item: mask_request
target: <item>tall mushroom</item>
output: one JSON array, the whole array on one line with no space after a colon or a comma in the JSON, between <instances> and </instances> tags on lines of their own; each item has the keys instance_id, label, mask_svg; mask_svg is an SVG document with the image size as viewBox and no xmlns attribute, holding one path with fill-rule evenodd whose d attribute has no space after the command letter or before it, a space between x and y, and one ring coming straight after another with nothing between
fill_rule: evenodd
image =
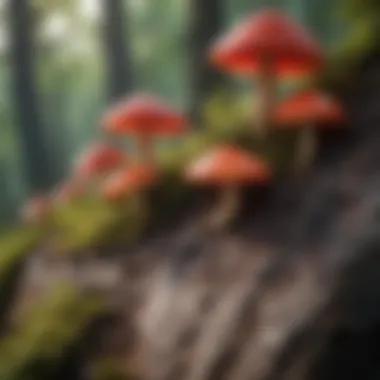
<instances>
[{"instance_id":1,"label":"tall mushroom","mask_svg":"<svg viewBox=\"0 0 380 380\"><path fill-rule=\"evenodd\" d=\"M134 165L116 172L115 174L111 176L104 182L103 189L103 196L109 201L116 202L122 200L129 195L139 193L145 190L157 182L157 173L151 167L143 165Z\"/></svg>"},{"instance_id":2,"label":"tall mushroom","mask_svg":"<svg viewBox=\"0 0 380 380\"><path fill-rule=\"evenodd\" d=\"M103 196L108 202L118 204L128 197L133 196L133 204L138 210L140 214L147 216L148 212L148 208L144 193L148 189L157 183L158 179L158 174L155 169L147 165L136 164L125 169L120 170L110 177L104 182L102 190Z\"/></svg>"},{"instance_id":3,"label":"tall mushroom","mask_svg":"<svg viewBox=\"0 0 380 380\"><path fill-rule=\"evenodd\" d=\"M251 154L235 146L222 146L213 149L202 157L198 158L188 166L185 172L185 177L188 182L200 185L209 186L220 188L220 199L208 222L210 228L223 228L236 214L240 205L240 197L239 190L240 186L250 184L265 184L269 182L272 176L271 170L268 164L263 161L260 157Z\"/></svg>"},{"instance_id":4,"label":"tall mushroom","mask_svg":"<svg viewBox=\"0 0 380 380\"><path fill-rule=\"evenodd\" d=\"M75 168L75 174L82 178L92 178L106 174L115 169L119 168L127 162L127 157L124 152L110 146L103 144L94 144L87 149L79 160Z\"/></svg>"},{"instance_id":5,"label":"tall mushroom","mask_svg":"<svg viewBox=\"0 0 380 380\"><path fill-rule=\"evenodd\" d=\"M187 122L184 117L171 107L162 101L157 99L151 95L143 94L137 94L115 106L104 118L104 126L106 131L112 134L119 135L129 135L134 136L137 140L142 160L146 164L155 164L154 147L154 138L158 136L172 136L181 134L187 131Z\"/></svg>"},{"instance_id":6,"label":"tall mushroom","mask_svg":"<svg viewBox=\"0 0 380 380\"><path fill-rule=\"evenodd\" d=\"M277 11L269 10L250 17L225 37L216 42L210 53L210 59L215 66L238 75L253 77L256 76L260 92L260 118L257 122L257 134L263 138L270 122L276 98L276 76L300 75L311 74L320 70L324 61L321 49L316 41L310 36L306 30L284 15Z\"/></svg>"},{"instance_id":7,"label":"tall mushroom","mask_svg":"<svg viewBox=\"0 0 380 380\"><path fill-rule=\"evenodd\" d=\"M300 129L300 133L296 149L295 167L296 171L301 172L308 168L314 159L317 149L317 139L315 135L315 129L319 127L332 127L339 126L344 119L345 113L343 107L337 100L330 96L318 91L305 91L294 96L286 100L278 106L274 114L274 123L277 129Z\"/></svg>"},{"instance_id":8,"label":"tall mushroom","mask_svg":"<svg viewBox=\"0 0 380 380\"><path fill-rule=\"evenodd\" d=\"M78 182L85 183L86 191L91 190L91 192L98 189L98 184L102 177L124 166L129 161L128 158L124 152L113 147L102 143L98 143L89 147L80 158L74 167L72 179Z\"/></svg>"}]
</instances>

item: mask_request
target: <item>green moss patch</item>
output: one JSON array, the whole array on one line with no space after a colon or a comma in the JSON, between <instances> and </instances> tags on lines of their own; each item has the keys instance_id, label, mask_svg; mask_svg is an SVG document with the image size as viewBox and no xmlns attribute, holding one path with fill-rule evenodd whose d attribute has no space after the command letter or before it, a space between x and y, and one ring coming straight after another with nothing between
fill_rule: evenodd
<instances>
[{"instance_id":1,"label":"green moss patch","mask_svg":"<svg viewBox=\"0 0 380 380\"><path fill-rule=\"evenodd\" d=\"M0 284L1 286L9 273L20 261L26 255L44 238L44 233L42 229L36 227L30 228L18 228L4 235L0 236Z\"/></svg>"},{"instance_id":2,"label":"green moss patch","mask_svg":"<svg viewBox=\"0 0 380 380\"><path fill-rule=\"evenodd\" d=\"M133 202L126 202L122 205L112 205L97 199L88 199L78 203L64 206L57 211L55 216L56 236L56 247L59 251L68 252L76 252L87 247L101 245L108 241L110 237L116 234L119 227L125 227L124 236L126 241L133 241L137 233L138 227L137 216L133 206Z\"/></svg>"},{"instance_id":3,"label":"green moss patch","mask_svg":"<svg viewBox=\"0 0 380 380\"><path fill-rule=\"evenodd\" d=\"M93 377L92 375L93 380L132 380L132 377L126 376L124 366L117 360L110 358L106 358L108 359L103 359L98 361L94 366L92 371Z\"/></svg>"},{"instance_id":4,"label":"green moss patch","mask_svg":"<svg viewBox=\"0 0 380 380\"><path fill-rule=\"evenodd\" d=\"M65 285L61 285L54 289L45 297L33 306L33 308L18 321L18 325L13 332L0 343L0 378L10 380L38 379L38 375L48 370L53 371L55 367L75 342L79 342L88 324L106 310L105 305L99 298L91 297L84 298L77 293L75 289Z\"/></svg>"}]
</instances>

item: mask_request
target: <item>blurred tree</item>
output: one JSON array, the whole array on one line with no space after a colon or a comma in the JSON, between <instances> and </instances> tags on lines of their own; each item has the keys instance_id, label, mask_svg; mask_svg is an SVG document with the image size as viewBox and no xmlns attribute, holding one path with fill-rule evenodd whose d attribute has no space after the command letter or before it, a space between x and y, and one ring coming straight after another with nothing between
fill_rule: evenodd
<instances>
[{"instance_id":1,"label":"blurred tree","mask_svg":"<svg viewBox=\"0 0 380 380\"><path fill-rule=\"evenodd\" d=\"M169 0L152 1L148 0L130 0L130 5L131 45L135 66L134 76L137 86L145 90L151 91L165 98L174 105L181 108L188 105L188 84L187 75L190 56L187 41L188 34L186 25L188 18L188 13L186 5L191 3L189 1Z\"/></svg>"},{"instance_id":2,"label":"blurred tree","mask_svg":"<svg viewBox=\"0 0 380 380\"><path fill-rule=\"evenodd\" d=\"M131 59L126 39L128 35L125 24L126 16L126 10L124 9L122 0L102 0L104 18L103 23L103 27L105 54L106 63L108 75L108 83L110 100L118 99L132 88L132 76Z\"/></svg>"},{"instance_id":3,"label":"blurred tree","mask_svg":"<svg viewBox=\"0 0 380 380\"><path fill-rule=\"evenodd\" d=\"M223 27L223 1L219 0L192 0L190 12L190 31L191 44L190 48L192 55L190 71L191 101L191 108L193 116L199 122L201 106L204 102L211 94L217 90L221 83L221 74L212 68L207 61L207 52L214 37L218 35Z\"/></svg>"},{"instance_id":4,"label":"blurred tree","mask_svg":"<svg viewBox=\"0 0 380 380\"><path fill-rule=\"evenodd\" d=\"M30 0L11 0L9 4L10 39L11 61L13 69L13 89L16 112L20 133L20 138L29 188L33 191L39 191L47 189L51 184L51 174L46 146L43 137L38 107L38 98L35 86L34 58L33 53L34 45L33 37L34 27L32 19L32 9Z\"/></svg>"}]
</instances>

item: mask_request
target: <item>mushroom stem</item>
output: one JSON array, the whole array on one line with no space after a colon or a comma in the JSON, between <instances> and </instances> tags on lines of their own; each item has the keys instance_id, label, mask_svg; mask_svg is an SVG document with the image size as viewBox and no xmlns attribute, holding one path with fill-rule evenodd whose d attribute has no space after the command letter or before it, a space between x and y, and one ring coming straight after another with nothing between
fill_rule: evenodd
<instances>
[{"instance_id":1,"label":"mushroom stem","mask_svg":"<svg viewBox=\"0 0 380 380\"><path fill-rule=\"evenodd\" d=\"M235 186L229 186L222 189L219 196L219 199L215 208L212 212L210 217L209 224L211 228L217 230L222 229L228 225L236 215L239 209L240 203L240 197L239 188Z\"/></svg>"},{"instance_id":2,"label":"mushroom stem","mask_svg":"<svg viewBox=\"0 0 380 380\"><path fill-rule=\"evenodd\" d=\"M138 143L139 147L140 155L142 162L148 165L154 165L155 161L154 147L153 142L152 136L148 135L141 135L138 139Z\"/></svg>"},{"instance_id":3,"label":"mushroom stem","mask_svg":"<svg viewBox=\"0 0 380 380\"><path fill-rule=\"evenodd\" d=\"M305 128L301 130L298 140L297 144L296 159L295 166L296 174L301 174L305 172L312 164L316 154L317 148L317 139L315 135L315 130L311 124Z\"/></svg>"},{"instance_id":4,"label":"mushroom stem","mask_svg":"<svg viewBox=\"0 0 380 380\"><path fill-rule=\"evenodd\" d=\"M259 111L258 119L256 122L256 131L257 137L262 138L266 137L272 116L273 110L275 105L276 95L276 89L275 72L271 61L267 59L262 62L260 75L259 75L257 84L259 88L259 106L258 113Z\"/></svg>"}]
</instances>

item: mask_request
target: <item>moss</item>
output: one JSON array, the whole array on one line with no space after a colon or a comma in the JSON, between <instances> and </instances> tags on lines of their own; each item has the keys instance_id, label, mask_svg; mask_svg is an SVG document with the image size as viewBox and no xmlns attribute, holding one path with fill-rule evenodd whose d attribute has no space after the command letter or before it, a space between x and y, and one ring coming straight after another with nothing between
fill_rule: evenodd
<instances>
[{"instance_id":1,"label":"moss","mask_svg":"<svg viewBox=\"0 0 380 380\"><path fill-rule=\"evenodd\" d=\"M66 205L57 210L55 217L55 224L57 229L56 246L59 251L68 252L77 252L87 247L92 246L100 245L109 239L109 235L120 226L131 226L136 227L136 220L133 225L129 218L135 215L133 208L127 203L122 206L115 207L99 199L88 199L72 204ZM126 228L126 234L128 234L128 238L133 239L137 235L136 228Z\"/></svg>"},{"instance_id":2,"label":"moss","mask_svg":"<svg viewBox=\"0 0 380 380\"><path fill-rule=\"evenodd\" d=\"M38 378L38 373L47 369L53 370L73 343L81 339L85 329L93 319L106 311L105 305L99 298L91 297L83 298L75 289L65 285L60 285L36 304L18 321L18 325L13 332L0 343L0 378L10 380L16 380L28 378Z\"/></svg>"},{"instance_id":3,"label":"moss","mask_svg":"<svg viewBox=\"0 0 380 380\"><path fill-rule=\"evenodd\" d=\"M120 362L115 359L107 358L108 359L103 359L96 362L92 369L92 380L130 380L133 378L126 375L123 367Z\"/></svg>"},{"instance_id":4,"label":"moss","mask_svg":"<svg viewBox=\"0 0 380 380\"><path fill-rule=\"evenodd\" d=\"M44 237L42 230L38 228L20 228L3 235L0 239L0 308L1 314L0 319L1 331L5 329L7 325L3 322L7 319L7 310L11 307L13 299L18 282L18 278L22 268L23 260L26 256Z\"/></svg>"},{"instance_id":5,"label":"moss","mask_svg":"<svg viewBox=\"0 0 380 380\"><path fill-rule=\"evenodd\" d=\"M346 33L340 38L338 43L333 48L329 58L327 69L318 82L323 87L333 92L337 89L344 88L355 82L357 69L364 58L373 51L379 49L378 35L380 31L380 2L371 0L346 0L338 9L337 15L340 21L346 29Z\"/></svg>"},{"instance_id":6,"label":"moss","mask_svg":"<svg viewBox=\"0 0 380 380\"><path fill-rule=\"evenodd\" d=\"M33 249L44 237L43 231L37 227L25 227L23 228L18 228L0 237L0 287L5 279L5 278L15 265L17 265L23 257Z\"/></svg>"},{"instance_id":7,"label":"moss","mask_svg":"<svg viewBox=\"0 0 380 380\"><path fill-rule=\"evenodd\" d=\"M215 141L208 133L193 132L181 141L178 141L178 144L170 149L160 151L158 159L163 172L166 179L170 180L174 178L180 178L181 171L191 159L205 151L215 143Z\"/></svg>"},{"instance_id":8,"label":"moss","mask_svg":"<svg viewBox=\"0 0 380 380\"><path fill-rule=\"evenodd\" d=\"M184 168L193 159L219 143L237 144L245 148L256 152L266 158L278 172L286 171L291 158L296 134L291 132L273 132L265 142L255 140L252 133L253 125L253 115L250 96L238 98L221 92L207 102L204 109L204 118L207 128L201 131L194 131L170 147L158 151L158 160L162 175L161 182L153 192L152 200L148 215L142 215L136 207L133 197L122 203L113 205L96 198L89 199L63 206L57 210L55 217L55 223L57 230L57 247L59 251L75 253L82 252L89 247L101 247L119 243L126 244L135 243L143 234L147 226L156 223L162 218L168 217L168 212L181 207L194 192L192 188L184 182L182 176Z\"/></svg>"},{"instance_id":9,"label":"moss","mask_svg":"<svg viewBox=\"0 0 380 380\"><path fill-rule=\"evenodd\" d=\"M102 247L114 244L119 244L130 245L138 242L146 227L150 216L149 213L142 213L137 202L134 201L134 196L128 198L123 202L112 205L108 205L111 213L113 213L114 217L113 221L106 226L95 242L95 247Z\"/></svg>"},{"instance_id":10,"label":"moss","mask_svg":"<svg viewBox=\"0 0 380 380\"><path fill-rule=\"evenodd\" d=\"M282 132L272 131L264 142L256 140L253 136L255 107L255 100L251 94L238 98L234 93L222 92L212 97L205 104L203 112L203 122L206 127L200 131L194 131L171 146L158 150L158 159L162 174L162 181L154 192L153 201L149 215L141 215L135 207L133 198L126 200L123 204L111 205L99 199L93 198L70 204L62 205L57 211L54 218L54 224L56 228L56 246L58 251L73 253L83 252L89 247L100 247L119 243L128 244L136 242L142 235L148 224L157 223L160 218L165 217L168 209L181 206L193 191L191 187L184 183L182 176L185 166L192 160L217 144L224 143L236 144L259 154L270 162L276 174L287 173L292 161L297 132L286 131ZM347 48L340 48L346 52L361 51L361 42L364 37L366 41L370 41L373 34L373 26L367 28L364 24L364 28L354 44ZM303 87L310 84L310 77L304 81L287 83L288 87ZM328 82L328 76L334 77L332 68L324 78ZM344 54L339 52L338 56L343 59ZM340 74L345 70L336 69Z\"/></svg>"}]
</instances>

